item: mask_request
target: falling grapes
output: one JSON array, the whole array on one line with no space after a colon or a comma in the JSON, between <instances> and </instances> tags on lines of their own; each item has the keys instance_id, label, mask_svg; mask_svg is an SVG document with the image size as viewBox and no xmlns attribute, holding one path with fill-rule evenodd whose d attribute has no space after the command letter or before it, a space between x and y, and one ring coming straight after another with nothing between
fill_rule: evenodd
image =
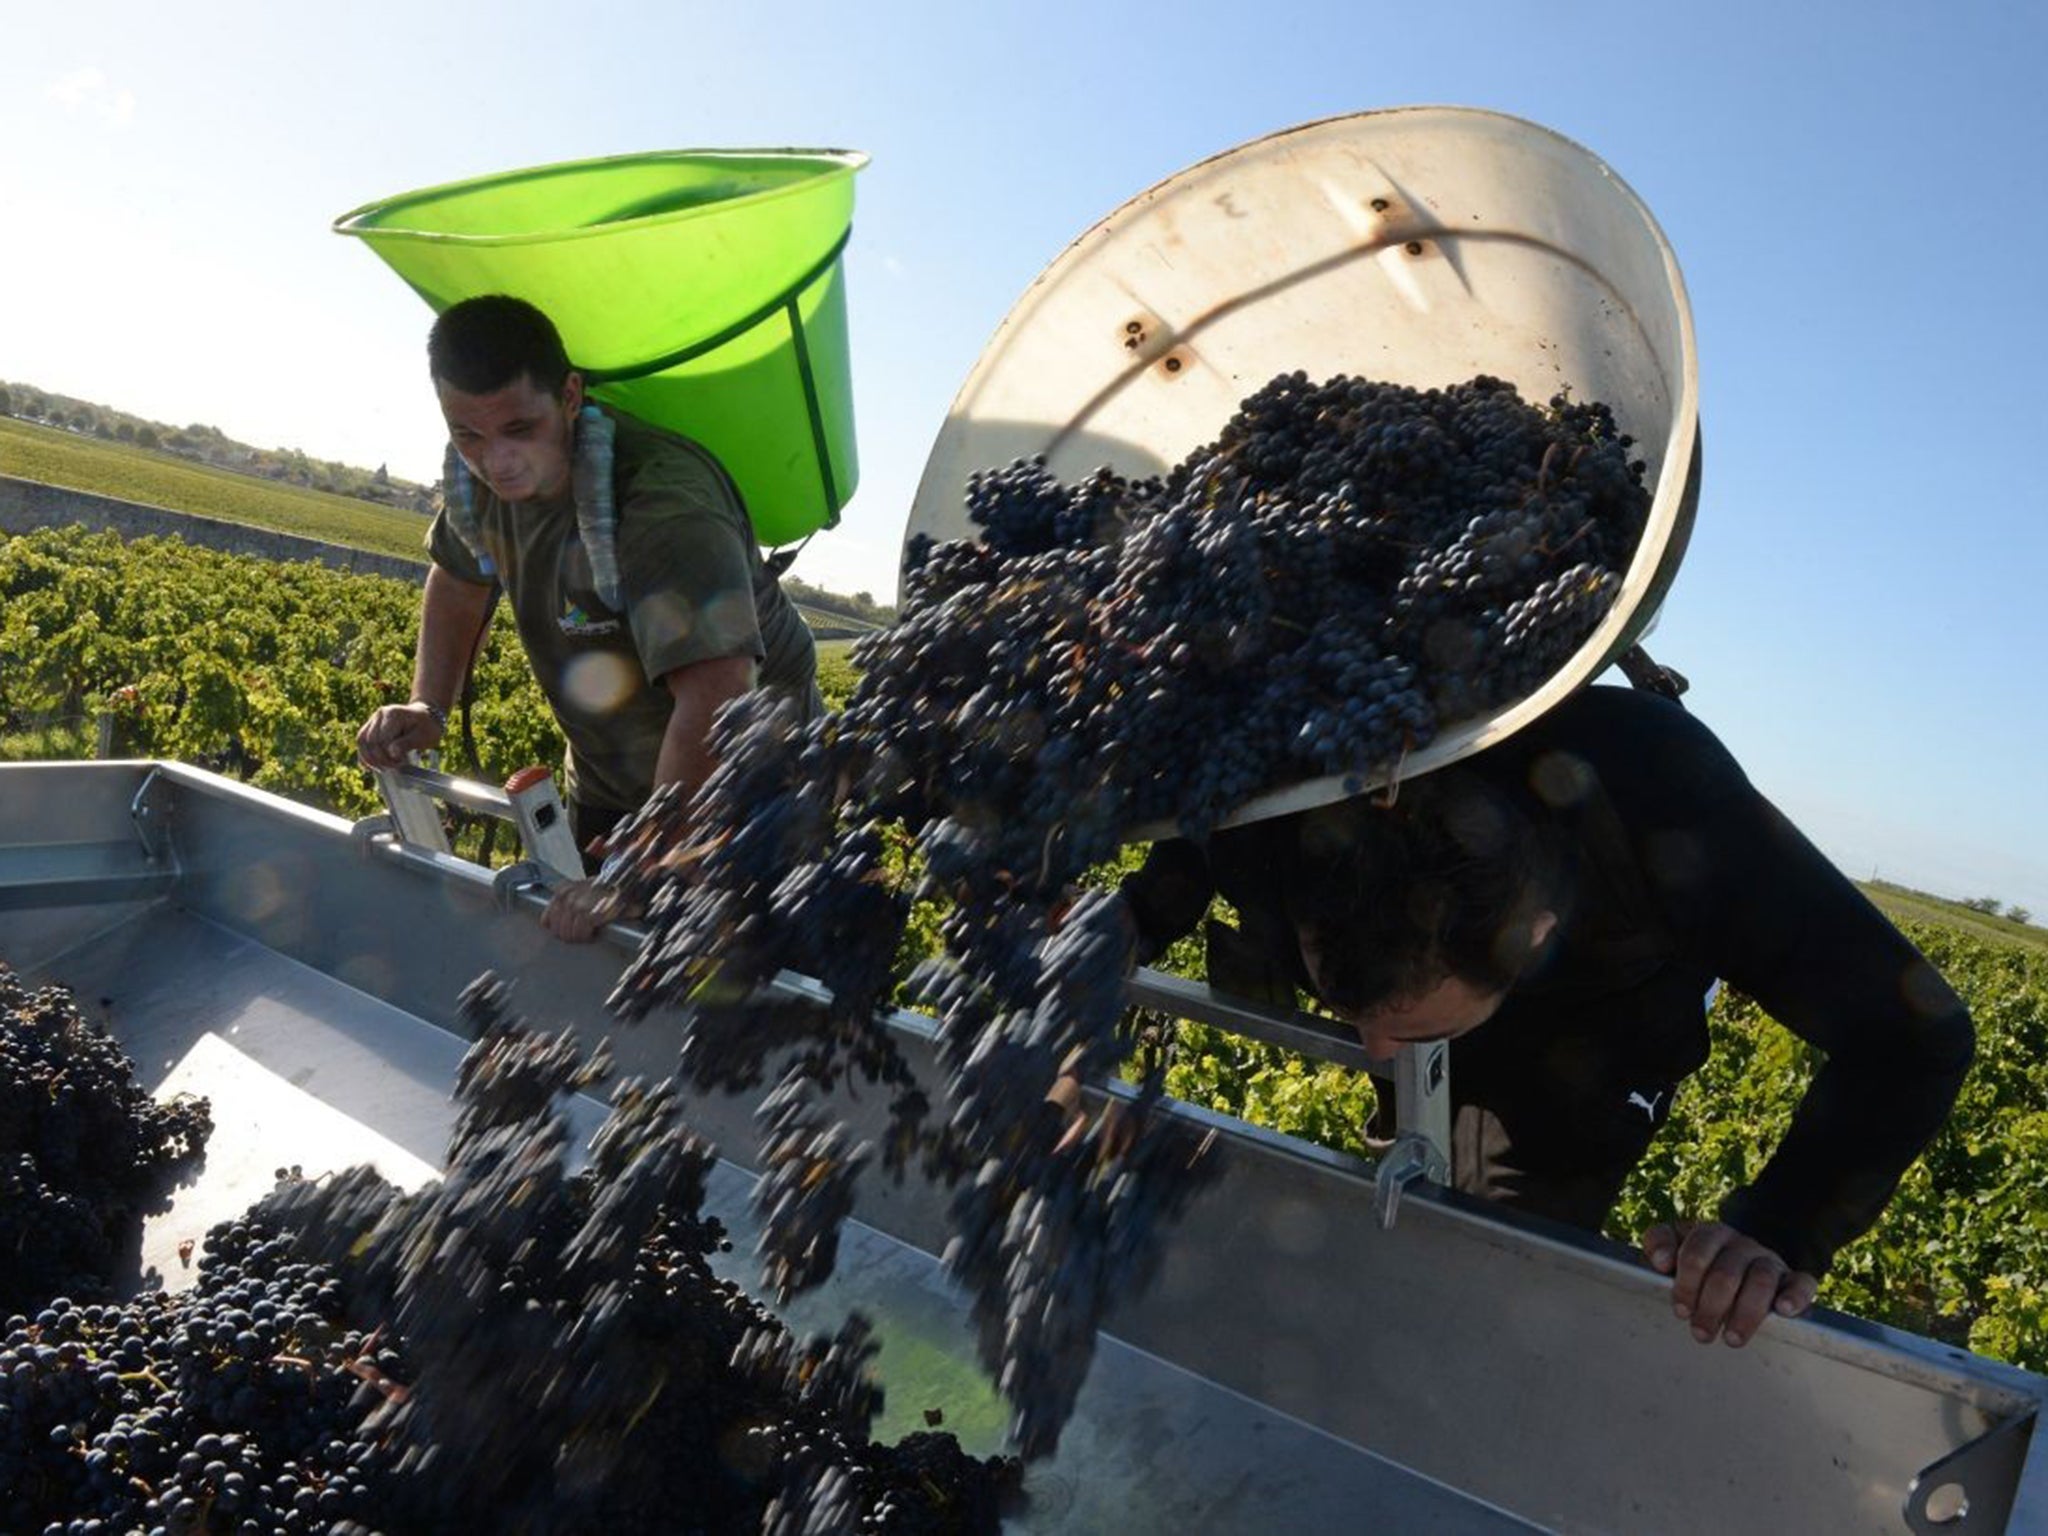
<instances>
[{"instance_id":1,"label":"falling grapes","mask_svg":"<svg viewBox=\"0 0 2048 1536\"><path fill-rule=\"evenodd\" d=\"M1648 516L1643 467L1604 406L1558 399L1539 409L1488 377L1439 390L1278 377L1166 475L1134 481L1103 470L1069 485L1028 459L975 476L966 497L978 540L911 542L900 622L860 644L861 681L845 711L807 724L763 694L735 701L716 725L717 768L694 800L660 791L611 838L606 876L646 910L648 935L611 999L622 1018L685 1006L679 1078L691 1088L759 1092L763 1283L787 1296L829 1276L860 1177L919 1171L951 1188L947 1267L969 1292L982 1360L1007 1396L1020 1452L1052 1455L1091 1364L1101 1317L1147 1284L1168 1226L1216 1173L1216 1151L1164 1108L1156 1075L1098 1117L1074 1119L1063 1085L1113 1076L1134 1054L1122 997L1135 937L1121 899L1076 884L1138 829L1169 825L1200 838L1255 794L1305 777L1378 778L1449 726L1526 696L1573 656L1611 608ZM619 1083L583 1171L570 1173L563 1096L609 1082L609 1065L523 1028L494 983L465 995L470 1031L446 1179L408 1196L363 1170L284 1187L251 1215L210 1233L192 1292L103 1301L111 1215L131 1220L140 1186L204 1140L204 1105L149 1106L109 1043L60 994L28 994L0 971L8 1027L0 1096L0 1250L36 1256L0 1275L17 1299L0 1354L0 1505L30 1528L128 1530L765 1532L767 1536L991 1530L1015 1465L972 1461L945 1435L871 1445L876 1345L861 1318L806 1341L709 1269L724 1233L699 1207L710 1151L677 1121L677 1084ZM885 1019L900 986L933 1012L943 1093L922 1092ZM878 1143L851 1134L830 1095L848 1080L886 1086L890 1118ZM898 975L908 914L916 896L942 898L944 955ZM915 886L889 847L915 847Z\"/></svg>"},{"instance_id":2,"label":"falling grapes","mask_svg":"<svg viewBox=\"0 0 2048 1536\"><path fill-rule=\"evenodd\" d=\"M881 1164L899 1174L914 1164L953 1187L950 1268L972 1293L985 1363L1011 1401L1013 1434L1027 1457L1055 1450L1108 1306L1144 1285L1166 1224L1214 1173L1214 1154L1160 1108L1159 1083L1147 1080L1120 1114L1079 1128L1055 1102L1062 1082L1114 1074L1135 1048L1119 1023L1133 927L1116 897L1072 897L1076 881L1138 830L1168 824L1198 839L1259 792L1308 777L1338 777L1361 789L1454 724L1526 696L1574 655L1610 609L1648 517L1642 465L1605 406L1559 397L1540 409L1492 377L1431 391L1343 376L1315 384L1299 373L1276 378L1164 476L1133 481L1105 469L1067 485L1034 459L975 474L965 496L977 540L910 542L900 621L856 646L861 681L841 714L808 724L759 695L729 706L717 728L718 767L693 802L660 795L614 837L611 876L647 907L649 935L612 999L629 1019L660 1005L688 1005L683 1072L700 1089L777 1084L762 1111L763 1279L780 1294L823 1280L861 1168L875 1158L829 1115L822 1094L848 1073L895 1089ZM935 1014L945 1102L917 1093L883 1020L910 894L942 899L946 955L911 977L911 994ZM879 828L894 824L916 845L922 888L898 890L877 856ZM784 970L824 982L826 998L772 985Z\"/></svg>"},{"instance_id":3,"label":"falling grapes","mask_svg":"<svg viewBox=\"0 0 2048 1536\"><path fill-rule=\"evenodd\" d=\"M868 1430L881 1405L867 1323L855 1315L829 1335L802 1339L710 1268L724 1229L700 1207L713 1152L679 1122L673 1084L619 1081L580 1172L569 1170L566 1095L609 1082L609 1061L529 1030L510 1011L505 989L486 977L463 996L463 1024L478 1037L460 1068L446 1177L407 1195L363 1167L313 1181L288 1180L249 1213L208 1233L192 1290L111 1304L53 1297L6 1321L0 1349L0 1500L8 1531L435 1535L460 1530L555 1536L601 1530L635 1536L889 1532L925 1536L994 1532L1017 1465L965 1456L949 1435L916 1434L897 1446L872 1443Z\"/></svg>"}]
</instances>

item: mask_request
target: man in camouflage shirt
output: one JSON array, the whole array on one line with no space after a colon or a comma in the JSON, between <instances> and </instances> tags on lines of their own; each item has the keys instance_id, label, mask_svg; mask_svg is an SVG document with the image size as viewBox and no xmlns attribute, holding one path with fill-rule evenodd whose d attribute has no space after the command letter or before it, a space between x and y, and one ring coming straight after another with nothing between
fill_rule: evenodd
<instances>
[{"instance_id":1,"label":"man in camouflage shirt","mask_svg":"<svg viewBox=\"0 0 2048 1536\"><path fill-rule=\"evenodd\" d=\"M721 465L699 445L609 409L619 604L604 602L579 522L575 472L585 404L583 384L549 318L524 301L491 295L457 304L440 316L428 340L431 372L456 455L471 481L472 517L456 518L447 507L434 519L411 702L378 709L359 731L359 757L370 768L396 766L441 740L488 621L494 588L504 591L532 666L568 744L564 789L573 831L583 848L637 809L655 787L677 782L692 792L711 772L710 725L719 706L758 685L788 693L810 714L820 711L812 637L761 557L742 499ZM587 880L558 891L543 922L560 937L584 941L619 912L609 892Z\"/></svg>"}]
</instances>

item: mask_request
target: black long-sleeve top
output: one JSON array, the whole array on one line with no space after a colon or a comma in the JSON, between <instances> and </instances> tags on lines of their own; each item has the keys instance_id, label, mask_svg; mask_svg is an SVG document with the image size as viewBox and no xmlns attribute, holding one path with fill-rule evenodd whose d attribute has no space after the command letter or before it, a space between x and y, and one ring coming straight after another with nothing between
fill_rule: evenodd
<instances>
[{"instance_id":1,"label":"black long-sleeve top","mask_svg":"<svg viewBox=\"0 0 2048 1536\"><path fill-rule=\"evenodd\" d=\"M1556 859L1558 927L1547 949L1486 1024L1457 1041L1451 1052L1453 1104L1480 1106L1503 1127L1519 1162L1539 1179L1587 1177L1612 1191L1643 1151L1680 1081L1707 1059L1703 993L1718 976L1826 1054L1778 1150L1754 1182L1727 1197L1720 1216L1800 1269L1822 1273L1838 1249L1873 1225L1905 1170L1945 1119L1969 1067L1974 1037L1963 1003L1900 932L1758 791L1712 732L1675 704L1625 688L1584 689L1511 739L1468 760L1535 821ZM1281 914L1298 822L1289 818L1219 833L1206 844L1163 842L1125 886L1148 955L1194 927L1217 893L1239 909L1241 934L1222 958L1249 984L1306 984L1292 927Z\"/></svg>"}]
</instances>

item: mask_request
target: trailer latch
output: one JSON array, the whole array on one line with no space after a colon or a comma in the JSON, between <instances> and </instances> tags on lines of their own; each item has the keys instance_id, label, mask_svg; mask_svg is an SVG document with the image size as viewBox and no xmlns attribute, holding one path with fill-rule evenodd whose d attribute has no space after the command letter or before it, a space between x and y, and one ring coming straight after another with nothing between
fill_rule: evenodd
<instances>
[{"instance_id":1,"label":"trailer latch","mask_svg":"<svg viewBox=\"0 0 2048 1536\"><path fill-rule=\"evenodd\" d=\"M1427 1180L1441 1184L1448 1181L1449 1170L1443 1153L1428 1136L1409 1131L1398 1135L1378 1161L1374 1176L1374 1206L1378 1227L1388 1231L1395 1225L1402 1193L1406 1186L1418 1180Z\"/></svg>"}]
</instances>

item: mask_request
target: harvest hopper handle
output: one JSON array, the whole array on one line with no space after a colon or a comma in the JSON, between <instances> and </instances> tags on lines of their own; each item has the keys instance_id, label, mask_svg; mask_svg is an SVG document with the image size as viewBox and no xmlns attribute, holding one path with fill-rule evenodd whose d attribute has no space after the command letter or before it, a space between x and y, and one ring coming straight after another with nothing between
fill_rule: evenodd
<instances>
[{"instance_id":1,"label":"harvest hopper handle","mask_svg":"<svg viewBox=\"0 0 2048 1536\"><path fill-rule=\"evenodd\" d=\"M399 843L443 854L451 853L439 813L442 802L512 823L518 831L524 855L544 883L581 880L585 872L566 813L548 770L531 767L514 774L502 789L415 766L378 770L376 777L388 814L357 824L358 834L391 833Z\"/></svg>"}]
</instances>

